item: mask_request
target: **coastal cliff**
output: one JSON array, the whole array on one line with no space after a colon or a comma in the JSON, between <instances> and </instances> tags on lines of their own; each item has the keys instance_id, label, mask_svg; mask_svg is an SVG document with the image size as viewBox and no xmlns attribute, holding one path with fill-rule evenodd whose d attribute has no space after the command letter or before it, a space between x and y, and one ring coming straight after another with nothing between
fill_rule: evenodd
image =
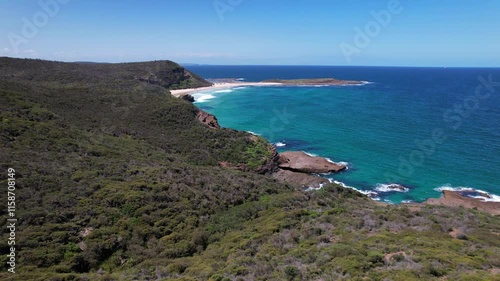
<instances>
[{"instance_id":1,"label":"coastal cliff","mask_svg":"<svg viewBox=\"0 0 500 281\"><path fill-rule=\"evenodd\" d=\"M201 123L206 125L210 128L215 129L220 129L220 126L217 119L214 115L208 113L202 110L199 110L196 119Z\"/></svg>"}]
</instances>

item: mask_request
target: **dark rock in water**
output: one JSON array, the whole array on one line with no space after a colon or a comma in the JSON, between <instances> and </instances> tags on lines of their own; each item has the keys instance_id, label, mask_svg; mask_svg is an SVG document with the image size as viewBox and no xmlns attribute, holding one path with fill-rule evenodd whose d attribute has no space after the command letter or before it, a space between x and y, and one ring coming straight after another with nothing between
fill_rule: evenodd
<instances>
[{"instance_id":1,"label":"dark rock in water","mask_svg":"<svg viewBox=\"0 0 500 281\"><path fill-rule=\"evenodd\" d=\"M296 172L307 173L323 173L338 172L347 169L345 165L333 163L324 158L311 156L303 152L285 152L278 154L280 155L279 164L279 168Z\"/></svg>"},{"instance_id":2,"label":"dark rock in water","mask_svg":"<svg viewBox=\"0 0 500 281\"><path fill-rule=\"evenodd\" d=\"M470 191L466 190L464 191L457 191L457 193L464 197L470 197L472 198L477 197L481 197L491 199L491 196L485 193L478 191Z\"/></svg>"},{"instance_id":3,"label":"dark rock in water","mask_svg":"<svg viewBox=\"0 0 500 281\"><path fill-rule=\"evenodd\" d=\"M404 192L408 191L408 188L402 185L398 184L390 184L385 187L387 188L395 191L399 191Z\"/></svg>"},{"instance_id":4,"label":"dark rock in water","mask_svg":"<svg viewBox=\"0 0 500 281\"><path fill-rule=\"evenodd\" d=\"M215 129L219 129L220 127L220 126L216 117L215 116L204 111L200 110L197 115L197 120L202 123L206 125L211 128Z\"/></svg>"},{"instance_id":5,"label":"dark rock in water","mask_svg":"<svg viewBox=\"0 0 500 281\"><path fill-rule=\"evenodd\" d=\"M193 96L189 94L185 94L181 96L182 99L190 102L195 102L195 100Z\"/></svg>"}]
</instances>

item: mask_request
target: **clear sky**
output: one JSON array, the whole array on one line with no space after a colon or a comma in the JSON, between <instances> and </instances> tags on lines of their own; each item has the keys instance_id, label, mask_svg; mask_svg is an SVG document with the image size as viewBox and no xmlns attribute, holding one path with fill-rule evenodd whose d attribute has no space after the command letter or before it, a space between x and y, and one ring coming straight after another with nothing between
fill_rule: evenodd
<instances>
[{"instance_id":1,"label":"clear sky","mask_svg":"<svg viewBox=\"0 0 500 281\"><path fill-rule=\"evenodd\" d=\"M43 58L53 60L115 62L168 59L183 63L218 64L331 65L430 66L485 66L500 67L500 1L494 0L271 0L28 0L0 0L0 56ZM377 20L373 12L383 15Z\"/></svg>"}]
</instances>

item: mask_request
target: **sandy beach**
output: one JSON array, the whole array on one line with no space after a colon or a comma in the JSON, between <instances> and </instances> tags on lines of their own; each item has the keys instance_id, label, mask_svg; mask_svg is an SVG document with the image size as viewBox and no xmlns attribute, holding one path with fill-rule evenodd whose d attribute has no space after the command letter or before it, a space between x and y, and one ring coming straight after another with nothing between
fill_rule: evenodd
<instances>
[{"instance_id":1,"label":"sandy beach","mask_svg":"<svg viewBox=\"0 0 500 281\"><path fill-rule=\"evenodd\" d=\"M214 90L227 89L236 87L251 86L278 86L282 85L282 83L260 82L235 82L233 83L215 83L211 86L208 87L194 88L175 90L170 90L171 94L176 97L178 97L185 94L190 94L194 92L199 92L207 90Z\"/></svg>"}]
</instances>

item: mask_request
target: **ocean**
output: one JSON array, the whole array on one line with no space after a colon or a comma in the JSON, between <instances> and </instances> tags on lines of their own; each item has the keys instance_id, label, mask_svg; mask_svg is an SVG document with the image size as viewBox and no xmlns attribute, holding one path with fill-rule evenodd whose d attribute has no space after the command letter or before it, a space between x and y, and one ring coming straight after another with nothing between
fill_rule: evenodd
<instances>
[{"instance_id":1,"label":"ocean","mask_svg":"<svg viewBox=\"0 0 500 281\"><path fill-rule=\"evenodd\" d=\"M489 193L487 200L500 201L500 183L498 176L500 169L500 82L500 68L435 68L367 67L292 66L202 66L188 66L188 69L207 79L234 78L249 82L261 81L267 79L332 78L366 81L362 86L290 86L244 87L222 90L207 91L194 94L197 106L217 116L221 126L255 133L264 137L277 146L280 151L302 151L348 164L348 170L338 174L323 175L331 180L372 195L377 200L393 203L410 202L421 202L432 197L439 197L443 189L474 189ZM409 188L403 191L393 191L387 187L394 182Z\"/></svg>"}]
</instances>

